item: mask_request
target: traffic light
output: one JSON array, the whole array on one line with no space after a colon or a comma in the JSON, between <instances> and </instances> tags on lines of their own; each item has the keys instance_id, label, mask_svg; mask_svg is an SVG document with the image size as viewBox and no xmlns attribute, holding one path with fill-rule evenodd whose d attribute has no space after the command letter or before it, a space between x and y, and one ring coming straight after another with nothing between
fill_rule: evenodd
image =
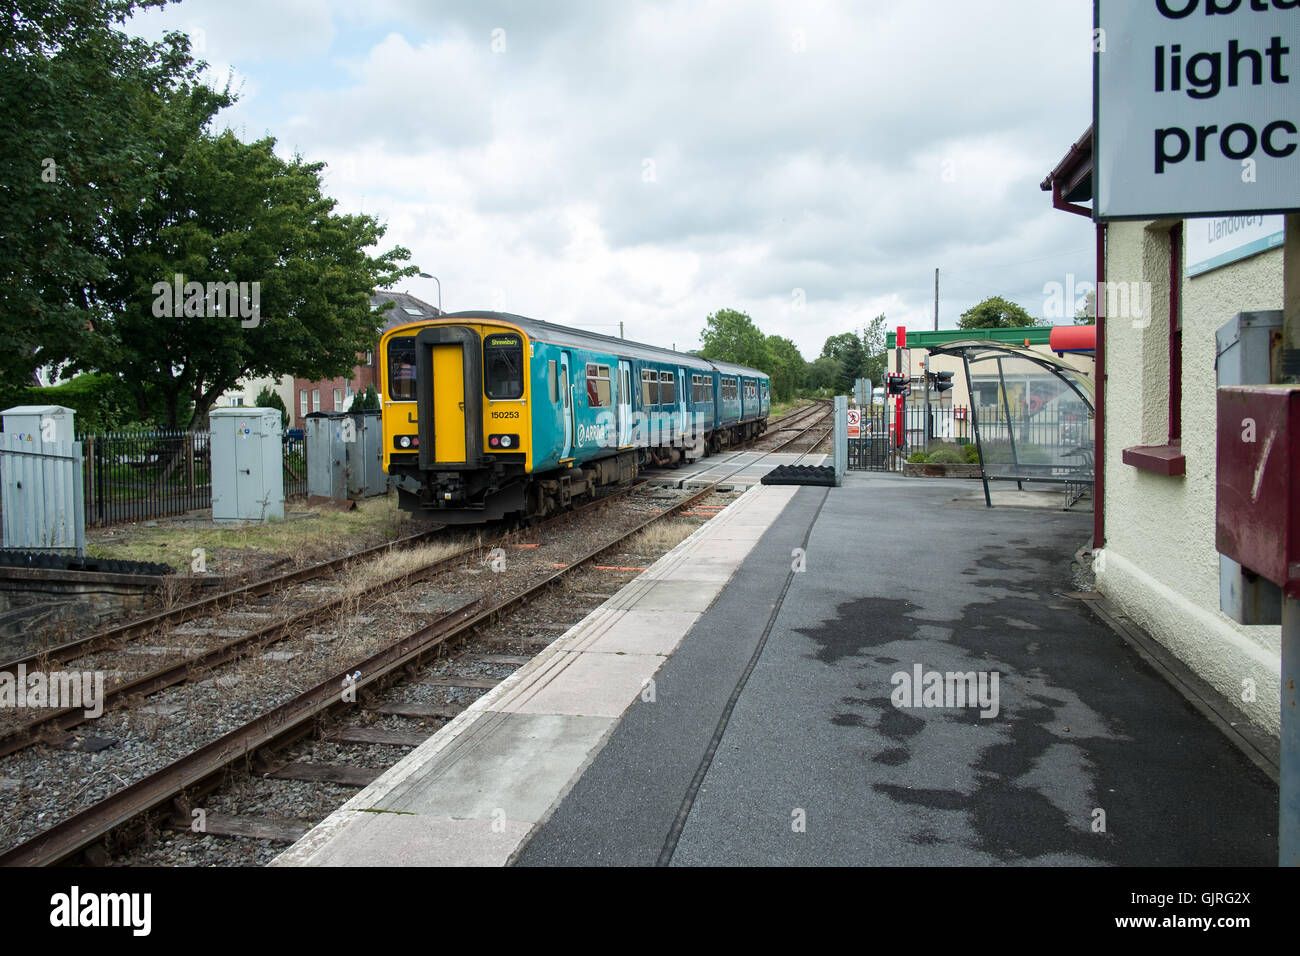
<instances>
[{"instance_id":1,"label":"traffic light","mask_svg":"<svg viewBox=\"0 0 1300 956\"><path fill-rule=\"evenodd\" d=\"M896 372L889 372L887 375L887 394L894 395L906 395L910 394L910 386L909 379L906 373Z\"/></svg>"},{"instance_id":2,"label":"traffic light","mask_svg":"<svg viewBox=\"0 0 1300 956\"><path fill-rule=\"evenodd\" d=\"M953 372L949 371L941 371L937 372L929 373L931 377L931 389L941 393L950 389L953 387Z\"/></svg>"}]
</instances>

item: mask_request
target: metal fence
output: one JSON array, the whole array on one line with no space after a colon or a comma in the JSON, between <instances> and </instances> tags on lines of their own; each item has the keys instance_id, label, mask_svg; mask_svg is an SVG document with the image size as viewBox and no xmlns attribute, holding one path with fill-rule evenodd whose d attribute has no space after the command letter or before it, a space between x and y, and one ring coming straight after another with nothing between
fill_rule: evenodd
<instances>
[{"instance_id":1,"label":"metal fence","mask_svg":"<svg viewBox=\"0 0 1300 956\"><path fill-rule=\"evenodd\" d=\"M103 525L152 519L211 507L211 436L209 432L156 431L82 436L85 510L88 525ZM306 451L301 434L288 433L282 438L285 497L305 496L307 480Z\"/></svg>"},{"instance_id":2,"label":"metal fence","mask_svg":"<svg viewBox=\"0 0 1300 956\"><path fill-rule=\"evenodd\" d=\"M981 405L976 408L932 405L928 419L923 405L907 405L903 408L901 445L896 444L899 425L894 405L861 408L862 437L849 440L849 468L867 470L898 470L912 452L975 445L974 416L977 414L985 464L1003 470L1014 466L1021 473L1041 473L1045 475L1064 475L1091 468L1091 421L1081 403L1076 406L1047 407L1030 414L998 405Z\"/></svg>"}]
</instances>

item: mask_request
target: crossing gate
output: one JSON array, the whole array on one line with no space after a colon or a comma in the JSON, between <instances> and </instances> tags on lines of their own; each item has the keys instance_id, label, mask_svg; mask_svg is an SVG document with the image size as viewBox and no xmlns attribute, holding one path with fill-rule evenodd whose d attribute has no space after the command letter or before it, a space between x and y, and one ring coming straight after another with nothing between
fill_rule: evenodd
<instances>
[{"instance_id":1,"label":"crossing gate","mask_svg":"<svg viewBox=\"0 0 1300 956\"><path fill-rule=\"evenodd\" d=\"M859 416L859 437L848 439L848 469L853 470L889 471L889 455L890 425L888 409L883 406L864 406L857 409Z\"/></svg>"},{"instance_id":2,"label":"crossing gate","mask_svg":"<svg viewBox=\"0 0 1300 956\"><path fill-rule=\"evenodd\" d=\"M76 441L32 441L29 434L0 432L0 517L3 549L73 553L80 557L85 553L82 445Z\"/></svg>"}]
</instances>

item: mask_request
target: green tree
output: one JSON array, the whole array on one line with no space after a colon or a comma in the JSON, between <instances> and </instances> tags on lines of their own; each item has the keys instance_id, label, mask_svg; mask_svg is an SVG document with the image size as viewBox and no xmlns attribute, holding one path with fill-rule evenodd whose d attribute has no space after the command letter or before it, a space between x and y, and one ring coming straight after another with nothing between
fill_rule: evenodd
<instances>
[{"instance_id":1,"label":"green tree","mask_svg":"<svg viewBox=\"0 0 1300 956\"><path fill-rule=\"evenodd\" d=\"M278 393L268 386L264 386L259 392L254 403L256 407L265 408L277 408L281 413L282 428L288 428L290 417L289 413L282 399Z\"/></svg>"},{"instance_id":2,"label":"green tree","mask_svg":"<svg viewBox=\"0 0 1300 956\"><path fill-rule=\"evenodd\" d=\"M977 304L962 314L958 322L958 329L980 329L1024 327L1037 325L1037 321L1022 307L1001 297L990 297Z\"/></svg>"},{"instance_id":3,"label":"green tree","mask_svg":"<svg viewBox=\"0 0 1300 956\"><path fill-rule=\"evenodd\" d=\"M378 393L373 384L370 384L364 391L355 395L349 411L380 410L381 407Z\"/></svg>"},{"instance_id":4,"label":"green tree","mask_svg":"<svg viewBox=\"0 0 1300 956\"><path fill-rule=\"evenodd\" d=\"M375 346L383 318L368 304L371 293L417 271L417 266L400 266L410 253L400 247L373 258L364 251L384 235L385 228L370 216L334 214L335 202L321 193L320 165L278 158L271 137L246 145L229 132L186 139L185 126L203 115L190 101L171 101L162 113L170 118L166 174L143 203L116 211L106 225L106 243L118 256L112 274L99 290L107 312L77 362L83 367L112 372L132 382L154 382L165 398L168 426L176 427L177 413L186 400L194 402L194 422L201 425L216 398L242 378L292 374L314 380L349 374L359 352ZM191 280L203 286L203 296L184 290ZM182 281L183 304L172 293L178 275Z\"/></svg>"},{"instance_id":5,"label":"green tree","mask_svg":"<svg viewBox=\"0 0 1300 956\"><path fill-rule=\"evenodd\" d=\"M874 386L884 384L887 360L887 322L886 315L882 313L873 319L864 330L862 336L865 358L860 376L869 378Z\"/></svg>"},{"instance_id":6,"label":"green tree","mask_svg":"<svg viewBox=\"0 0 1300 956\"><path fill-rule=\"evenodd\" d=\"M699 352L705 358L736 363L761 370L770 373L770 358L764 336L747 314L731 309L721 309L707 317L705 330L701 333L702 347Z\"/></svg>"},{"instance_id":7,"label":"green tree","mask_svg":"<svg viewBox=\"0 0 1300 956\"><path fill-rule=\"evenodd\" d=\"M767 336L766 343L770 366L767 370L771 379L773 395L779 400L789 400L802 385L805 375L806 363L797 347L790 339L775 335Z\"/></svg>"},{"instance_id":8,"label":"green tree","mask_svg":"<svg viewBox=\"0 0 1300 956\"><path fill-rule=\"evenodd\" d=\"M0 350L0 383L30 385L36 368L71 358L85 330L104 316L96 286L111 275L112 255L102 242L103 225L113 209L132 208L165 177L158 160L158 105L164 96L190 96L213 112L231 99L202 85L185 35L171 32L156 44L130 37L119 28L138 9L163 6L163 0L8 0L0 14L0 132L0 318L5 328L5 347Z\"/></svg>"},{"instance_id":9,"label":"green tree","mask_svg":"<svg viewBox=\"0 0 1300 956\"><path fill-rule=\"evenodd\" d=\"M823 355L808 366L806 379L808 388L814 391L833 391L838 389L838 385L843 375L843 363L834 357Z\"/></svg>"},{"instance_id":10,"label":"green tree","mask_svg":"<svg viewBox=\"0 0 1300 956\"><path fill-rule=\"evenodd\" d=\"M867 357L863 341L856 333L846 332L828 338L823 347L822 356L836 359L840 364L840 374L834 386L839 393L846 394L851 391L855 379L862 376Z\"/></svg>"}]
</instances>

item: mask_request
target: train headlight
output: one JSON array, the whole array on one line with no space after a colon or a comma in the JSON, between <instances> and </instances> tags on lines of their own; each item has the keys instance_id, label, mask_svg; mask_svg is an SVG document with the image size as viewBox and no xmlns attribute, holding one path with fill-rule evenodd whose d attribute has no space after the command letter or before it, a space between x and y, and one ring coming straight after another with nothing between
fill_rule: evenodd
<instances>
[{"instance_id":1,"label":"train headlight","mask_svg":"<svg viewBox=\"0 0 1300 956\"><path fill-rule=\"evenodd\" d=\"M501 436L500 445L504 448L508 448L512 446L512 436L508 435Z\"/></svg>"},{"instance_id":2,"label":"train headlight","mask_svg":"<svg viewBox=\"0 0 1300 956\"><path fill-rule=\"evenodd\" d=\"M407 435L404 435L397 437L396 442L398 448L405 449L409 449L412 444L411 436Z\"/></svg>"},{"instance_id":3,"label":"train headlight","mask_svg":"<svg viewBox=\"0 0 1300 956\"><path fill-rule=\"evenodd\" d=\"M488 436L488 444L491 449L511 449L519 445L520 439L517 434L493 434Z\"/></svg>"}]
</instances>

